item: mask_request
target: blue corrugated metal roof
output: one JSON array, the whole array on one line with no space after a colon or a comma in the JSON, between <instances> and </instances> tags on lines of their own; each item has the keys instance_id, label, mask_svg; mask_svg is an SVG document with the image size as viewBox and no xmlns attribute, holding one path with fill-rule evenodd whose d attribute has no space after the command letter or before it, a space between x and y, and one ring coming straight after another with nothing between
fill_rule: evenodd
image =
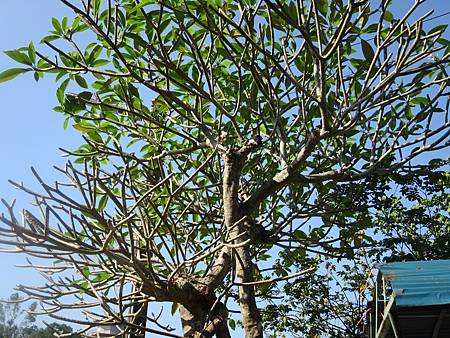
<instances>
[{"instance_id":1,"label":"blue corrugated metal roof","mask_svg":"<svg viewBox=\"0 0 450 338\"><path fill-rule=\"evenodd\" d=\"M420 261L398 262L383 264L379 266L379 270L382 275L391 285L395 296L397 306L424 306L450 304L450 260L433 260L431 261Z\"/></svg>"}]
</instances>

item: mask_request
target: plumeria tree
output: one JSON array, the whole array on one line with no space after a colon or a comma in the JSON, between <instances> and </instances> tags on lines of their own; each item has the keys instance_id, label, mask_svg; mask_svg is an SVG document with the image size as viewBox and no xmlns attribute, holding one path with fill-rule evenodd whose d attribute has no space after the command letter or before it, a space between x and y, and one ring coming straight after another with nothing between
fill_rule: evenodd
<instances>
[{"instance_id":1,"label":"plumeria tree","mask_svg":"<svg viewBox=\"0 0 450 338\"><path fill-rule=\"evenodd\" d=\"M391 1L347 0L196 0L59 0L74 12L74 19L52 19L53 29L37 48L33 45L5 52L23 66L1 72L0 81L7 81L23 73L32 73L37 81L45 75L56 76L58 106L54 109L67 117L66 123L82 133L85 141L78 149L65 151L73 159L60 171L65 179L51 186L33 170L43 189L35 192L18 183L13 184L35 198L37 209L23 211L21 219L7 200L0 230L3 244L49 262L49 266L36 266L48 279L43 287L20 287L28 296L40 300L46 313L60 319L59 310L85 310L86 321L66 316L65 320L85 324L85 333L93 326L114 326L124 334L136 337L148 332L173 337L229 337L238 320L247 337L263 337L267 310L262 318L261 307L278 304L284 286L293 278L310 281L309 290L329 285L320 277L328 266L361 260L371 242L370 223L364 213L371 205L358 202L352 195L335 194L346 184L366 182L411 168L427 154L450 146L450 123L448 113L448 69L450 42L443 38L445 26L425 27L433 12L416 17L423 0L408 3L403 12L392 14ZM181 318L183 333L172 332L160 316L148 315L148 304L169 302Z\"/></svg>"}]
</instances>

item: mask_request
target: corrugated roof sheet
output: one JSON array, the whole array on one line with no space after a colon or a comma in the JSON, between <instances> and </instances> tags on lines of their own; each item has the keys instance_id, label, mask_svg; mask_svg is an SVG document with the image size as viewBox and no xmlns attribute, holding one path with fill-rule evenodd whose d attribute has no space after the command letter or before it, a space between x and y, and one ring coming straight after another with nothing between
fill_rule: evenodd
<instances>
[{"instance_id":1,"label":"corrugated roof sheet","mask_svg":"<svg viewBox=\"0 0 450 338\"><path fill-rule=\"evenodd\" d=\"M397 306L424 306L450 304L450 260L434 260L430 261L420 261L398 262L384 264L379 266L379 271L390 284L394 292Z\"/></svg>"}]
</instances>

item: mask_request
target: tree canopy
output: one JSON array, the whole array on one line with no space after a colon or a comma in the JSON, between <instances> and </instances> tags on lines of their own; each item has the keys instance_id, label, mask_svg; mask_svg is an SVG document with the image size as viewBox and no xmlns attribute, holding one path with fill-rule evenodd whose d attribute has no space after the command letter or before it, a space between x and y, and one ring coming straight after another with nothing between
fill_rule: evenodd
<instances>
[{"instance_id":1,"label":"tree canopy","mask_svg":"<svg viewBox=\"0 0 450 338\"><path fill-rule=\"evenodd\" d=\"M308 297L308 291L323 290L328 293L340 285L340 276L350 265L362 269L374 243L373 221L367 213L379 199L364 199L364 190L382 192L379 182L405 173L416 173L424 159L450 145L448 73L450 42L444 38L445 26L430 27L431 12L418 16L423 0L405 4L403 12L393 14L390 1L347 0L199 0L120 0L59 0L74 12L75 20L52 18L53 28L36 49L34 44L5 53L23 66L0 73L0 83L32 71L37 82L45 75L54 75L58 84L56 111L66 116L66 124L81 132L85 141L78 149L64 151L73 159L59 170L64 178L51 186L33 170L43 189L35 192L16 182L12 184L36 198L36 211L24 210L22 221L16 215L13 204L3 201L7 212L1 216L1 244L15 246L29 255L49 260L49 266L34 266L46 274L47 282L41 287L20 287L29 296L40 300L49 315L60 317L58 310L85 309L86 320L75 320L89 327L112 324L123 329L124 333L137 336L147 332L174 337L230 337L238 321L248 337L260 337L277 319L273 314L287 290L305 304L326 305L326 298ZM182 319L183 333L173 333L159 315L147 315L149 303L169 302ZM305 312L300 321L325 321L337 329L345 327L347 319L338 310L334 316ZM288 287L295 277L299 281L297 291ZM351 286L357 288L360 280L355 277ZM382 234L391 237L387 227Z\"/></svg>"}]
</instances>

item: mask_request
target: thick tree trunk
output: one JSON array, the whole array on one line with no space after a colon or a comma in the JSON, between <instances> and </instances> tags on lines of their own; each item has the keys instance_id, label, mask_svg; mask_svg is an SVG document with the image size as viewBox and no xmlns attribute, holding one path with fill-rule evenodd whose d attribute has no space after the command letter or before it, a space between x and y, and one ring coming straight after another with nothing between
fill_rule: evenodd
<instances>
[{"instance_id":1,"label":"thick tree trunk","mask_svg":"<svg viewBox=\"0 0 450 338\"><path fill-rule=\"evenodd\" d=\"M231 337L228 326L226 321L223 321L218 327L216 331L216 337L219 338L231 338Z\"/></svg>"},{"instance_id":2,"label":"thick tree trunk","mask_svg":"<svg viewBox=\"0 0 450 338\"><path fill-rule=\"evenodd\" d=\"M254 290L254 286L250 285L240 285L238 289L239 291L239 302L245 334L247 338L263 338L263 330L261 318L256 302ZM252 265L248 249L249 248L237 248L236 251L237 255L236 264L237 279L239 283L243 283L253 281L253 272Z\"/></svg>"},{"instance_id":3,"label":"thick tree trunk","mask_svg":"<svg viewBox=\"0 0 450 338\"><path fill-rule=\"evenodd\" d=\"M239 181L242 168L245 158L245 154L237 153L227 154L224 159L223 194L224 198L224 218L227 229L229 229L231 238L235 238L234 244L241 244L245 241L250 238L249 231L245 225L241 211L238 198L239 188ZM239 302L244 329L247 338L258 338L263 337L262 323L256 301L253 286L243 285L239 287ZM236 255L236 260L235 264L238 283L244 283L253 281L252 264L248 246L240 246L235 249Z\"/></svg>"},{"instance_id":4,"label":"thick tree trunk","mask_svg":"<svg viewBox=\"0 0 450 338\"><path fill-rule=\"evenodd\" d=\"M205 317L203 316L194 315L182 305L179 305L179 312L182 325L183 333L184 337L195 337L195 335L202 331L205 323Z\"/></svg>"},{"instance_id":5,"label":"thick tree trunk","mask_svg":"<svg viewBox=\"0 0 450 338\"><path fill-rule=\"evenodd\" d=\"M207 316L206 312L193 314L184 306L180 305L179 310L183 331L184 337L199 338L207 338L215 336L218 338L231 338L227 324L227 318L228 314L224 305L219 302L219 309L217 311L213 311L213 315L207 324L206 322Z\"/></svg>"}]
</instances>

